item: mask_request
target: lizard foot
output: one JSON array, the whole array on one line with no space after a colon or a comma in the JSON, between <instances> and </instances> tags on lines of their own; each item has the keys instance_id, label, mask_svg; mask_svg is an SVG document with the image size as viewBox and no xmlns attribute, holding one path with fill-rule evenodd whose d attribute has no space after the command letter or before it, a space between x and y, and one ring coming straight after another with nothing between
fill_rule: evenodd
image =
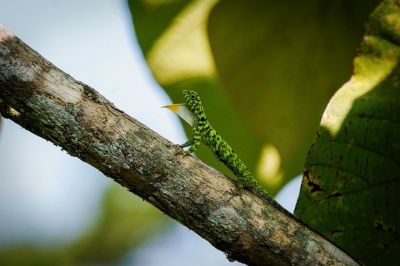
<instances>
[{"instance_id":1,"label":"lizard foot","mask_svg":"<svg viewBox=\"0 0 400 266\"><path fill-rule=\"evenodd\" d=\"M179 156L177 155L187 156L191 155L191 151L190 153L187 149L186 151L181 148L176 148L174 154L174 155ZM180 147L180 145L177 146Z\"/></svg>"},{"instance_id":2,"label":"lizard foot","mask_svg":"<svg viewBox=\"0 0 400 266\"><path fill-rule=\"evenodd\" d=\"M175 146L174 154L175 156L184 155L185 157L186 153L185 155L186 150L185 152L182 148L177 148L180 146L178 145Z\"/></svg>"},{"instance_id":3,"label":"lizard foot","mask_svg":"<svg viewBox=\"0 0 400 266\"><path fill-rule=\"evenodd\" d=\"M186 156L190 156L192 153L188 150L186 151L185 151L182 153Z\"/></svg>"}]
</instances>

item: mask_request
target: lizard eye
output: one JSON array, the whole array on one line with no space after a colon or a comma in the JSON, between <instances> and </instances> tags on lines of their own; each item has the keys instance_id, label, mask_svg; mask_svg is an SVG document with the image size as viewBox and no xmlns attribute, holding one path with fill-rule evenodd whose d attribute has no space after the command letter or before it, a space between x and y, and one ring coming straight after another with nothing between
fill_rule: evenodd
<instances>
[{"instance_id":1,"label":"lizard eye","mask_svg":"<svg viewBox=\"0 0 400 266\"><path fill-rule=\"evenodd\" d=\"M192 99L194 100L196 98L195 95L192 95Z\"/></svg>"}]
</instances>

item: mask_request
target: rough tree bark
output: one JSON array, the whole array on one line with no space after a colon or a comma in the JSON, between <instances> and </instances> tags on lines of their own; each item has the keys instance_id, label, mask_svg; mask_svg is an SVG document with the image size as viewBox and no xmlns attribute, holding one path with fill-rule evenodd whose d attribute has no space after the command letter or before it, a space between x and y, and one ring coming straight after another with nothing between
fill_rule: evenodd
<instances>
[{"instance_id":1,"label":"rough tree bark","mask_svg":"<svg viewBox=\"0 0 400 266\"><path fill-rule=\"evenodd\" d=\"M250 265L359 265L352 258L324 238L307 227L268 197L248 190L240 191L232 181L191 156L183 156L181 149L118 109L92 88L74 79L57 68L0 25L0 109L2 116L9 118L28 130L60 146L70 154L88 163L197 233L226 254L230 260L237 260Z\"/></svg>"}]
</instances>

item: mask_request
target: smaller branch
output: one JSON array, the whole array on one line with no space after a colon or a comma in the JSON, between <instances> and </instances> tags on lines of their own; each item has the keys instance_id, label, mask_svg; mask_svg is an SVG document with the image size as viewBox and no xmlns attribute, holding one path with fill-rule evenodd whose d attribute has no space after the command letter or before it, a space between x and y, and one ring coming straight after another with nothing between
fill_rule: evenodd
<instances>
[{"instance_id":1,"label":"smaller branch","mask_svg":"<svg viewBox=\"0 0 400 266\"><path fill-rule=\"evenodd\" d=\"M0 26L0 112L5 117L11 119L28 130L65 149L70 155L75 156L95 167L122 185L196 232L216 247L226 253L229 258L253 265L358 265L352 258L324 238L310 229L278 205L270 198L248 190L240 191L232 181L195 158L182 155L182 150L123 112L90 87L77 81L57 68L4 28Z\"/></svg>"}]
</instances>

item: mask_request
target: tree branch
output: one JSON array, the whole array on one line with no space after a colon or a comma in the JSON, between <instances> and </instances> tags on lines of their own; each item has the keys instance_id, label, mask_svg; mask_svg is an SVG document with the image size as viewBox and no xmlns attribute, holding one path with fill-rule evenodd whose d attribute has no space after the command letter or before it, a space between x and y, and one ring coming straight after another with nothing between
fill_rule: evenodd
<instances>
[{"instance_id":1,"label":"tree branch","mask_svg":"<svg viewBox=\"0 0 400 266\"><path fill-rule=\"evenodd\" d=\"M240 191L230 179L210 168L199 160L189 156L183 156L181 149L174 145L119 109L93 89L71 77L57 68L0 25L0 111L3 116L14 121L30 131L60 146L70 154L88 163L197 233L228 255L229 259L233 259L252 265L359 265L352 258L303 224L268 197L248 190Z\"/></svg>"}]
</instances>

